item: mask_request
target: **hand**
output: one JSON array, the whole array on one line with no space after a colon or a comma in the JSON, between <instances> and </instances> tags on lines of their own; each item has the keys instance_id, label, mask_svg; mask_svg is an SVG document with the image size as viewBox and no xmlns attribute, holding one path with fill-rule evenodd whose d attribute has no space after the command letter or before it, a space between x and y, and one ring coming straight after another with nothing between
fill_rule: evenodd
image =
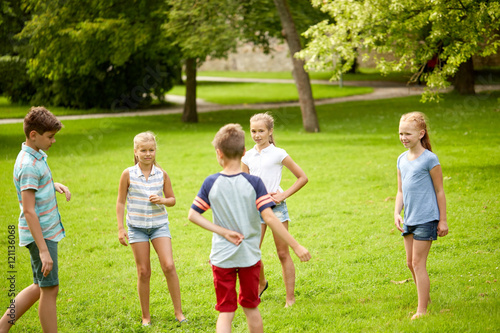
<instances>
[{"instance_id":1,"label":"hand","mask_svg":"<svg viewBox=\"0 0 500 333\"><path fill-rule=\"evenodd\" d=\"M127 246L129 245L127 243L128 241L129 240L127 232L123 229L120 229L119 232L119 241L122 245Z\"/></svg>"},{"instance_id":2,"label":"hand","mask_svg":"<svg viewBox=\"0 0 500 333\"><path fill-rule=\"evenodd\" d=\"M399 215L395 215L395 220L394 222L396 227L400 232L404 232L403 227L402 229L401 225L403 222L402 217Z\"/></svg>"},{"instance_id":3,"label":"hand","mask_svg":"<svg viewBox=\"0 0 500 333\"><path fill-rule=\"evenodd\" d=\"M303 262L309 261L311 258L311 256L308 250L304 247L300 245L298 247L294 249L294 251L298 258Z\"/></svg>"},{"instance_id":4,"label":"hand","mask_svg":"<svg viewBox=\"0 0 500 333\"><path fill-rule=\"evenodd\" d=\"M71 194L68 187L62 184L58 183L54 183L55 190L60 193L62 194L63 192L65 195L67 203L71 198Z\"/></svg>"},{"instance_id":5,"label":"hand","mask_svg":"<svg viewBox=\"0 0 500 333\"><path fill-rule=\"evenodd\" d=\"M155 194L153 194L149 196L149 201L155 204L162 204L163 198Z\"/></svg>"},{"instance_id":6,"label":"hand","mask_svg":"<svg viewBox=\"0 0 500 333\"><path fill-rule=\"evenodd\" d=\"M236 246L240 245L244 237L243 235L235 231L228 230L228 232L224 234L224 238L230 242L236 245Z\"/></svg>"},{"instance_id":7,"label":"hand","mask_svg":"<svg viewBox=\"0 0 500 333\"><path fill-rule=\"evenodd\" d=\"M271 192L270 195L272 199L275 203L275 204L279 204L280 203L286 199L286 196L282 193L284 192Z\"/></svg>"},{"instance_id":8,"label":"hand","mask_svg":"<svg viewBox=\"0 0 500 333\"><path fill-rule=\"evenodd\" d=\"M48 276L48 275L51 271L53 267L53 261L48 250L46 251L42 251L39 253L41 262L42 262L42 266L41 271L44 277Z\"/></svg>"},{"instance_id":9,"label":"hand","mask_svg":"<svg viewBox=\"0 0 500 333\"><path fill-rule=\"evenodd\" d=\"M440 220L438 224L437 229L438 236L443 237L447 235L449 230L448 231L448 226L446 221L444 220Z\"/></svg>"}]
</instances>

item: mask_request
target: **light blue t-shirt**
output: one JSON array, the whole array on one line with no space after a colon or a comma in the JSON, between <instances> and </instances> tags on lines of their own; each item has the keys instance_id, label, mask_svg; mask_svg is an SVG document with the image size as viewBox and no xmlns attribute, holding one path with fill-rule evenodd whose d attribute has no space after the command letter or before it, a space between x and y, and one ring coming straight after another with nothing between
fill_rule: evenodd
<instances>
[{"instance_id":1,"label":"light blue t-shirt","mask_svg":"<svg viewBox=\"0 0 500 333\"><path fill-rule=\"evenodd\" d=\"M430 173L431 169L440 164L436 155L429 150L425 150L416 160L409 161L407 157L408 151L405 152L398 157L397 166L400 171L401 175L404 209L404 224L411 226L422 224L433 221L438 220L440 216L438 207L436 194Z\"/></svg>"},{"instance_id":2,"label":"light blue t-shirt","mask_svg":"<svg viewBox=\"0 0 500 333\"><path fill-rule=\"evenodd\" d=\"M230 230L236 231L244 235L243 241L237 246L216 233L213 233L210 260L212 265L223 268L248 267L255 265L261 259L261 253L259 248L261 233L260 212L267 208L275 205L267 191L264 184L260 178L244 173L233 175L226 175L218 173L206 178L200 190L191 207L201 214L211 208L213 212L213 223Z\"/></svg>"}]
</instances>

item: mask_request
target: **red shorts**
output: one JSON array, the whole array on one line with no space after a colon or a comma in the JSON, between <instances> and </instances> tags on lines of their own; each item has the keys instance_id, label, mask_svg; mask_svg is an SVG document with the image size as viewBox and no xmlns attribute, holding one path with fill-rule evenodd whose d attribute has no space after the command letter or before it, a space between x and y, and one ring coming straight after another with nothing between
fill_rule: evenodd
<instances>
[{"instance_id":1,"label":"red shorts","mask_svg":"<svg viewBox=\"0 0 500 333\"><path fill-rule=\"evenodd\" d=\"M220 312L235 312L237 308L236 277L238 276L240 287L238 302L243 308L256 308L260 303L260 299L258 294L259 288L259 279L261 267L261 260L254 265L249 267L221 268L212 265L217 302L215 309Z\"/></svg>"}]
</instances>

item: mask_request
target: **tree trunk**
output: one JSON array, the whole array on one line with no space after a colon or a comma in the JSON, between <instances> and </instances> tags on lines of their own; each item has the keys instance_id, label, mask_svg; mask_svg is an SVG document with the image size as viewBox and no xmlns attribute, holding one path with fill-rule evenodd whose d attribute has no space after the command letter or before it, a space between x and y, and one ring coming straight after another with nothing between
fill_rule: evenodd
<instances>
[{"instance_id":1,"label":"tree trunk","mask_svg":"<svg viewBox=\"0 0 500 333\"><path fill-rule=\"evenodd\" d=\"M182 118L181 118L183 122L197 123L198 121L196 99L196 83L197 62L195 58L190 58L185 60L186 74L186 78L185 82L186 86L186 91L184 107Z\"/></svg>"},{"instance_id":2,"label":"tree trunk","mask_svg":"<svg viewBox=\"0 0 500 333\"><path fill-rule=\"evenodd\" d=\"M319 132L319 126L313 98L309 75L304 69L304 61L295 58L294 54L301 50L301 46L300 39L298 34L286 0L273 0L277 9L291 55L293 66L293 70L292 72L298 92L300 108L301 108L304 129L308 132Z\"/></svg>"},{"instance_id":3,"label":"tree trunk","mask_svg":"<svg viewBox=\"0 0 500 333\"><path fill-rule=\"evenodd\" d=\"M474 71L473 62L472 58L468 58L470 59L460 65L454 79L454 88L459 94L464 95L471 94L475 94L475 89L474 84L475 86Z\"/></svg>"}]
</instances>

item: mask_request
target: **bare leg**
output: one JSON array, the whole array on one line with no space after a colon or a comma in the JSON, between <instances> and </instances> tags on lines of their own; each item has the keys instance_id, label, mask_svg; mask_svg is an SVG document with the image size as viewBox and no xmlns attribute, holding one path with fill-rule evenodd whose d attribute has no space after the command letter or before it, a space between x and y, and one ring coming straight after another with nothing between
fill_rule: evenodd
<instances>
[{"instance_id":1,"label":"bare leg","mask_svg":"<svg viewBox=\"0 0 500 333\"><path fill-rule=\"evenodd\" d=\"M136 264L138 277L138 281L137 286L139 297L142 315L142 324L149 324L151 320L149 309L150 285L151 268L150 263L150 247L149 242L139 242L130 244L132 248Z\"/></svg>"},{"instance_id":2,"label":"bare leg","mask_svg":"<svg viewBox=\"0 0 500 333\"><path fill-rule=\"evenodd\" d=\"M414 240L413 238L413 234L411 234L404 237L404 242L406 253L406 259L407 265L412 274L413 280L417 285L417 281L415 277L415 274L413 266L413 244Z\"/></svg>"},{"instance_id":3,"label":"bare leg","mask_svg":"<svg viewBox=\"0 0 500 333\"><path fill-rule=\"evenodd\" d=\"M58 331L57 324L57 309L56 304L59 287L57 284L57 286L45 287L40 287L40 292L39 311L39 317L43 331L45 333L54 333Z\"/></svg>"},{"instance_id":4,"label":"bare leg","mask_svg":"<svg viewBox=\"0 0 500 333\"><path fill-rule=\"evenodd\" d=\"M219 315L216 326L216 332L219 333L230 333L231 331L232 321L234 317L235 313L236 312L220 312Z\"/></svg>"},{"instance_id":5,"label":"bare leg","mask_svg":"<svg viewBox=\"0 0 500 333\"><path fill-rule=\"evenodd\" d=\"M261 267L259 283L259 295L262 293L266 286L267 282L264 272L264 265L261 259ZM267 226L266 224L261 224L261 238L259 248L261 248L264 238Z\"/></svg>"},{"instance_id":6,"label":"bare leg","mask_svg":"<svg viewBox=\"0 0 500 333\"><path fill-rule=\"evenodd\" d=\"M39 300L40 296L40 289L38 284L32 284L21 291L15 298L15 302L11 304L4 314L0 320L0 333L8 332L14 323L29 309Z\"/></svg>"},{"instance_id":7,"label":"bare leg","mask_svg":"<svg viewBox=\"0 0 500 333\"><path fill-rule=\"evenodd\" d=\"M279 259L281 263L282 268L282 272L285 285L286 293L286 302L285 307L292 306L295 302L294 287L295 289L295 269L293 261L290 255L289 248L287 244L277 235L273 235ZM283 223L283 225L288 231L288 221Z\"/></svg>"},{"instance_id":8,"label":"bare leg","mask_svg":"<svg viewBox=\"0 0 500 333\"><path fill-rule=\"evenodd\" d=\"M413 240L413 259L412 264L415 274L418 296L418 304L417 313L411 319L416 319L421 316L427 314L427 307L429 302L430 288L430 280L426 268L426 264L428 256L432 243L432 241L425 241Z\"/></svg>"},{"instance_id":9,"label":"bare leg","mask_svg":"<svg viewBox=\"0 0 500 333\"><path fill-rule=\"evenodd\" d=\"M243 306L243 310L246 316L249 329L249 333L263 333L263 322L259 311L258 308L244 308Z\"/></svg>"},{"instance_id":10,"label":"bare leg","mask_svg":"<svg viewBox=\"0 0 500 333\"><path fill-rule=\"evenodd\" d=\"M174 311L176 319L180 322L185 319L186 319L182 312L181 301L180 286L178 276L176 272L175 265L173 258L171 239L167 237L159 237L151 241L158 255L162 270L166 278L169 292L173 303Z\"/></svg>"}]
</instances>

